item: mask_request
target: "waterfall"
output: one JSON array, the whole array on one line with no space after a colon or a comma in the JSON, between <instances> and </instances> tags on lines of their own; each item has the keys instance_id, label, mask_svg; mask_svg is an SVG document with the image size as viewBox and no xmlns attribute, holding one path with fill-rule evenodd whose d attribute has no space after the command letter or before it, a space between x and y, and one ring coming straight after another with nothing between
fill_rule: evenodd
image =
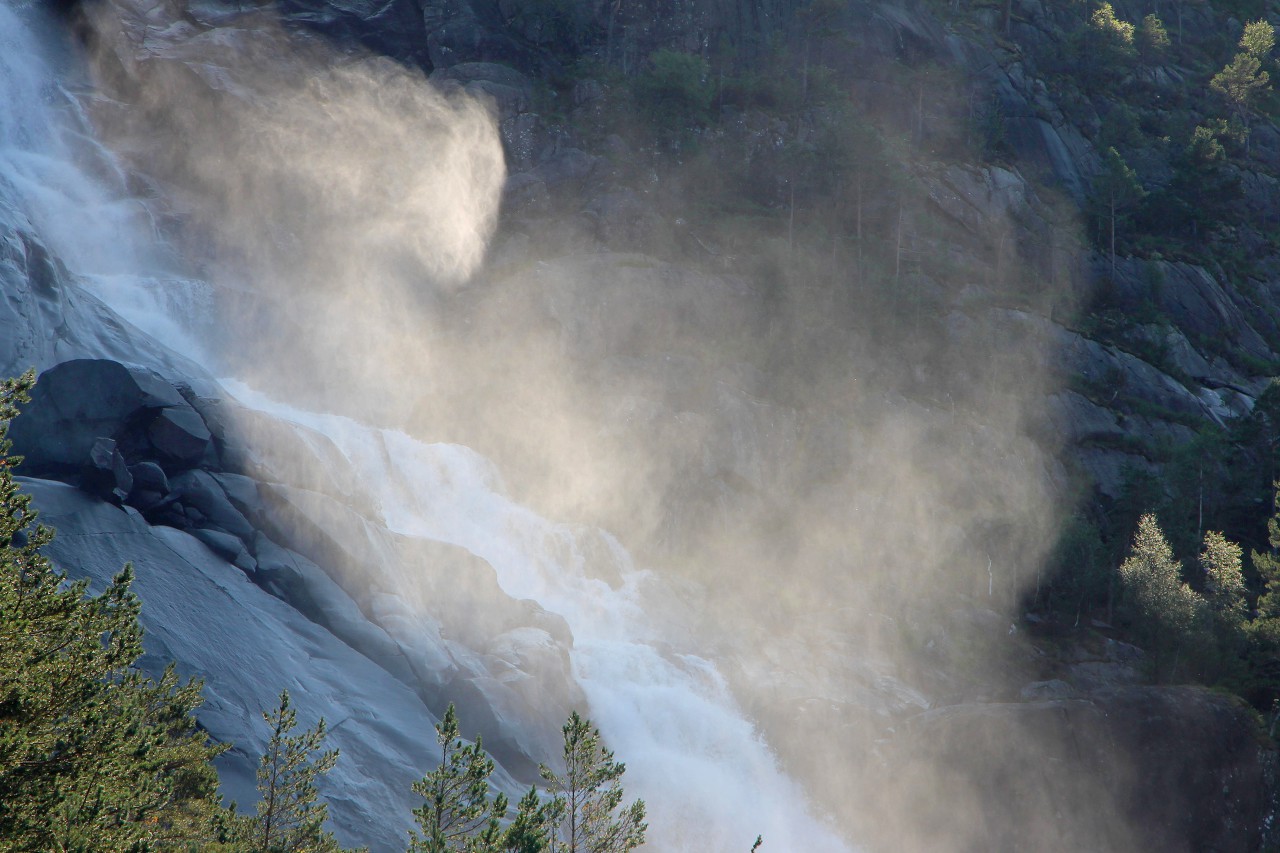
<instances>
[{"instance_id":1,"label":"waterfall","mask_svg":"<svg viewBox=\"0 0 1280 853\"><path fill-rule=\"evenodd\" d=\"M731 850L760 833L798 851L848 850L838 836L813 819L800 787L785 774L733 698L714 662L679 648L678 639L658 636L645 612L660 600L661 579L633 567L624 549L604 533L607 549L590 548L592 556L606 555L615 565L588 565L582 539L598 532L550 522L495 490L496 478L488 461L466 447L450 444L425 444L397 431L373 429L345 417L304 412L269 400L233 380L226 384L243 403L330 436L368 483L372 483L387 526L398 533L459 545L495 567L502 590L517 599L530 599L566 619L573 633L572 662L575 676L590 701L590 711L610 745L627 764L627 793L643 797L650 807L651 843L656 850ZM622 577L617 587L600 579L600 575Z\"/></svg>"},{"instance_id":2,"label":"waterfall","mask_svg":"<svg viewBox=\"0 0 1280 853\"><path fill-rule=\"evenodd\" d=\"M637 566L609 533L550 521L506 496L491 462L461 445L424 443L397 431L371 427L340 416L305 411L268 398L233 376L221 382L243 405L329 436L374 497L379 522L395 535L461 547L493 567L502 590L513 599L529 599L566 621L573 636L569 654L573 677L589 701L588 713L628 769L624 781L628 796L644 798L649 806L651 850L745 850L759 833L773 850L839 851L849 846L812 811L799 784L785 773L729 689L714 660L687 646L687 634L653 613L668 595L662 578ZM77 283L126 321L120 329L80 330L81 338L114 342L73 350L143 360L161 349L177 350L193 373L217 370L195 331L208 307L209 285L187 274L155 228L148 205L125 191L126 180L110 155L94 140L73 96L36 49L37 39L15 7L0 4L0 210L11 234L24 227L39 235ZM415 584L414 567L384 564L375 570L398 584ZM822 732L814 732L814 749L821 749Z\"/></svg>"},{"instance_id":3,"label":"waterfall","mask_svg":"<svg viewBox=\"0 0 1280 853\"><path fill-rule=\"evenodd\" d=\"M13 5L0 5L0 148L0 222L10 234L33 233L63 268L142 334L130 341L131 333L108 329L73 329L69 334L80 335L89 352L141 360L159 358L172 363L175 353L198 364L210 360L189 329L208 307L209 289L206 283L181 274L169 248L159 238L147 204L126 192L126 177L111 154L94 138L79 103L40 48L43 40Z\"/></svg>"}]
</instances>

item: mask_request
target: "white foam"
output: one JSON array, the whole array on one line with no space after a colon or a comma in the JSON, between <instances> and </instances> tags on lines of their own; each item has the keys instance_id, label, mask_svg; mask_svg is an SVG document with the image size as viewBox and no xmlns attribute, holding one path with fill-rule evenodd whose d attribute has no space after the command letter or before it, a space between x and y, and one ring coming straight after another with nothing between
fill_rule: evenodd
<instances>
[{"instance_id":1,"label":"white foam","mask_svg":"<svg viewBox=\"0 0 1280 853\"><path fill-rule=\"evenodd\" d=\"M328 435L374 490L386 525L397 533L459 545L493 565L504 593L516 598L528 598L567 620L575 639L570 653L576 678L591 702L589 712L620 759L627 763L626 791L645 799L651 815L650 842L656 850L746 850L758 832L784 849L819 852L849 850L849 846L813 814L800 786L780 770L775 758L738 705L713 662L688 651L679 651L655 630L646 613L646 588L661 581L633 567L626 552L604 533L611 549L584 548L583 537L602 534L548 521L503 494L490 461L461 445L421 443L401 432L371 428L342 416L310 413L271 400L233 379L223 384L246 405ZM587 553L612 565L589 565ZM622 577L615 587L601 577Z\"/></svg>"}]
</instances>

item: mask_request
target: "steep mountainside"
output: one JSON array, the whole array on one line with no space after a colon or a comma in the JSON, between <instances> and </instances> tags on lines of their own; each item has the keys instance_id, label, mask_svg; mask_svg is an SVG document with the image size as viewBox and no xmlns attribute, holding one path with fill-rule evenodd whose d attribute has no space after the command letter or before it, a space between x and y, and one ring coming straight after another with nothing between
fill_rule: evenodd
<instances>
[{"instance_id":1,"label":"steep mountainside","mask_svg":"<svg viewBox=\"0 0 1280 853\"><path fill-rule=\"evenodd\" d=\"M328 790L343 838L396 850L432 716L453 700L505 768L505 786L532 781L568 708L588 706L650 799L658 849L689 849L698 832L731 849L743 825L781 849L838 848L753 735L756 729L838 833L874 849L1260 849L1272 842L1275 750L1253 707L1224 693L1150 681L1219 681L1265 712L1279 693L1265 642L1243 663L1160 657L1118 593L1117 568L1141 512L1157 511L1179 558L1192 560L1207 529L1265 552L1280 431L1272 378L1280 372L1280 139L1269 46L1235 90L1213 83L1243 55L1245 26L1277 11L1241 3L1177 3L1159 13L1124 3L627 2L102 0L61 6L64 126L46 130L69 147L36 173L29 140L1 122L13 196L4 206L3 369L46 371L14 435L65 566L99 578L134 558L155 654L209 678L206 724L215 736L253 744L248 722L283 686L314 698L351 761ZM227 758L227 789L247 800L251 748ZM659 794L687 751L696 765L664 808ZM209 642L208 621L258 626ZM72 203L48 201L31 184L71 190ZM80 174L69 163L108 189L87 199ZM1265 585L1249 573L1251 610Z\"/></svg>"}]
</instances>

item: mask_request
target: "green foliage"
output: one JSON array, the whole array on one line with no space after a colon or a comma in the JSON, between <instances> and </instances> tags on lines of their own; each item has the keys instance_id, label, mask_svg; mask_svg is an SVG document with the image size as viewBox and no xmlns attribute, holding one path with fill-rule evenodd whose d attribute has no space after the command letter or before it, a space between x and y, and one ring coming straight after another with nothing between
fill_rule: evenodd
<instances>
[{"instance_id":1,"label":"green foliage","mask_svg":"<svg viewBox=\"0 0 1280 853\"><path fill-rule=\"evenodd\" d=\"M1221 532L1210 531L1205 534L1204 548L1199 557L1199 562L1205 577L1205 595L1216 618L1225 624L1239 626L1245 618L1246 592L1242 569L1242 551L1239 545L1228 541Z\"/></svg>"},{"instance_id":2,"label":"green foliage","mask_svg":"<svg viewBox=\"0 0 1280 853\"><path fill-rule=\"evenodd\" d=\"M622 807L623 793L619 781L625 769L601 743L599 732L574 711L563 728L565 771L561 776L544 766L540 769L551 790L549 799L532 787L518 802L514 816L504 831L500 823L507 813L508 800L500 792L490 799L489 779L495 767L479 740L469 747L460 738L455 708L451 704L436 731L442 754L440 765L412 787L427 802L413 812L421 832L411 832L410 852L435 853L622 853L643 844L646 828L643 801Z\"/></svg>"},{"instance_id":3,"label":"green foliage","mask_svg":"<svg viewBox=\"0 0 1280 853\"><path fill-rule=\"evenodd\" d=\"M1141 61L1147 65L1156 65L1163 59L1171 44L1167 31L1162 21L1156 14L1152 13L1145 16L1136 33L1136 43Z\"/></svg>"},{"instance_id":4,"label":"green foliage","mask_svg":"<svg viewBox=\"0 0 1280 853\"><path fill-rule=\"evenodd\" d=\"M1239 43L1240 48L1244 53L1264 61L1269 57L1275 46L1276 37L1274 27L1265 20L1261 19L1246 24Z\"/></svg>"},{"instance_id":5,"label":"green foliage","mask_svg":"<svg viewBox=\"0 0 1280 853\"><path fill-rule=\"evenodd\" d=\"M1087 37L1087 44L1090 55L1087 60L1094 68L1114 70L1127 65L1136 55L1134 25L1117 17L1110 2L1103 2L1094 11L1090 17L1090 25Z\"/></svg>"},{"instance_id":6,"label":"green foliage","mask_svg":"<svg viewBox=\"0 0 1280 853\"><path fill-rule=\"evenodd\" d=\"M1280 618L1280 484L1277 484L1277 491L1274 505L1276 512L1267 520L1268 539L1271 549L1265 552L1251 551L1251 562L1263 585L1263 592L1257 600L1256 610L1259 617L1268 618Z\"/></svg>"},{"instance_id":7,"label":"green foliage","mask_svg":"<svg viewBox=\"0 0 1280 853\"><path fill-rule=\"evenodd\" d=\"M1257 599L1254 619L1244 625L1247 640L1246 657L1248 676L1244 692L1257 708L1270 708L1280 697L1280 483L1277 483L1273 499L1274 514L1267 521L1269 549L1265 551L1251 551L1251 562L1262 586L1262 592Z\"/></svg>"},{"instance_id":8,"label":"green foliage","mask_svg":"<svg viewBox=\"0 0 1280 853\"><path fill-rule=\"evenodd\" d=\"M322 828L327 816L327 804L319 800L316 781L336 765L338 750L321 751L326 733L326 724L321 718L315 726L296 735L291 734L298 723L287 690L281 692L278 706L274 712L262 714L273 733L261 758L257 776L258 790L261 796L256 815L245 822L241 836L256 851L264 853L335 853L341 849L333 835Z\"/></svg>"},{"instance_id":9,"label":"green foliage","mask_svg":"<svg viewBox=\"0 0 1280 853\"><path fill-rule=\"evenodd\" d=\"M1262 69L1263 62L1267 60L1275 44L1275 34L1273 26L1263 19L1247 24L1239 43L1240 50L1226 67L1216 74L1210 81L1210 87L1224 98L1234 117L1247 128L1250 116L1256 102L1262 93L1270 89L1268 72Z\"/></svg>"},{"instance_id":10,"label":"green foliage","mask_svg":"<svg viewBox=\"0 0 1280 853\"><path fill-rule=\"evenodd\" d=\"M1162 675L1163 664L1172 654L1173 660L1169 675L1176 672L1178 655L1205 615L1205 601L1181 580L1181 565L1175 558L1153 514L1145 514L1139 521L1129 556L1120 566L1119 574L1132 610L1137 631L1154 656L1156 676Z\"/></svg>"},{"instance_id":11,"label":"green foliage","mask_svg":"<svg viewBox=\"0 0 1280 853\"><path fill-rule=\"evenodd\" d=\"M1115 147L1109 147L1104 155L1102 167L1094 179L1092 204L1094 217L1099 226L1100 242L1109 247L1112 275L1114 279L1115 270L1117 233L1122 231L1129 220L1129 214L1147 195L1134 170L1130 168Z\"/></svg>"},{"instance_id":12,"label":"green foliage","mask_svg":"<svg viewBox=\"0 0 1280 853\"><path fill-rule=\"evenodd\" d=\"M1212 233L1215 228L1232 220L1236 204L1242 195L1241 182L1237 172L1227 168L1228 156L1224 141L1234 144L1242 143L1244 130L1241 125L1221 119L1211 119L1195 127L1186 145L1172 161L1173 174L1169 182L1146 198L1135 214L1135 227L1143 232L1162 236L1166 247L1176 240L1194 241L1193 245L1203 246L1202 238Z\"/></svg>"},{"instance_id":13,"label":"green foliage","mask_svg":"<svg viewBox=\"0 0 1280 853\"><path fill-rule=\"evenodd\" d=\"M1134 25L1118 18L1110 2L1103 2L1095 9L1090 19L1091 26L1105 38L1115 44L1128 48L1132 47L1134 41L1135 29Z\"/></svg>"},{"instance_id":14,"label":"green foliage","mask_svg":"<svg viewBox=\"0 0 1280 853\"><path fill-rule=\"evenodd\" d=\"M425 804L413 812L421 833L411 832L410 853L445 853L450 850L468 853L485 853L506 849L500 843L504 838L499 821L507 813L508 799L501 793L489 800L489 779L495 767L494 762L484 751L480 737L469 747L461 740L454 705L450 704L436 730L442 758L438 767L413 785L413 791L425 799ZM536 791L529 794L536 800ZM522 828L520 839L526 837Z\"/></svg>"},{"instance_id":15,"label":"green foliage","mask_svg":"<svg viewBox=\"0 0 1280 853\"><path fill-rule=\"evenodd\" d=\"M1224 120L1196 126L1184 152L1184 159L1192 168L1203 169L1214 168L1226 160L1226 151L1220 140L1229 135L1229 128Z\"/></svg>"},{"instance_id":16,"label":"green foliage","mask_svg":"<svg viewBox=\"0 0 1280 853\"><path fill-rule=\"evenodd\" d=\"M553 819L557 812L557 807L554 801L544 802L535 788L531 787L518 803L515 816L506 831L503 849L509 853L539 853L549 849L551 842L550 832Z\"/></svg>"},{"instance_id":17,"label":"green foliage","mask_svg":"<svg viewBox=\"0 0 1280 853\"><path fill-rule=\"evenodd\" d=\"M564 771L560 775L543 765L541 772L555 798L553 821L554 830L549 849L553 853L622 853L643 844L647 828L644 802L638 800L626 806L621 806L624 794L619 781L625 770L625 765L614 760L613 753L603 747L599 731L575 711L563 727L564 745Z\"/></svg>"},{"instance_id":18,"label":"green foliage","mask_svg":"<svg viewBox=\"0 0 1280 853\"><path fill-rule=\"evenodd\" d=\"M635 81L636 100L645 111L651 123L663 134L671 138L679 137L685 132L707 121L715 90L709 80L709 68L705 60L695 54L663 49L651 54L647 69Z\"/></svg>"},{"instance_id":19,"label":"green foliage","mask_svg":"<svg viewBox=\"0 0 1280 853\"><path fill-rule=\"evenodd\" d=\"M142 651L138 600L130 590L133 572L127 565L100 596L88 595L87 581L68 582L40 552L54 534L38 524L28 496L21 494L11 471L21 460L8 454L7 426L35 381L31 372L18 379L0 382L0 837L8 850L115 850L171 849L210 840L218 813L217 780L209 761L221 751L196 730L192 712L201 702L199 682L180 683L172 667L155 683L133 668Z\"/></svg>"},{"instance_id":20,"label":"green foliage","mask_svg":"<svg viewBox=\"0 0 1280 853\"><path fill-rule=\"evenodd\" d=\"M1228 65L1211 79L1210 87L1223 96L1234 113L1242 118L1248 115L1250 109L1260 93L1269 88L1269 73L1261 68L1261 60L1251 54L1242 52L1236 55Z\"/></svg>"},{"instance_id":21,"label":"green foliage","mask_svg":"<svg viewBox=\"0 0 1280 853\"><path fill-rule=\"evenodd\" d=\"M1145 143L1145 135L1141 129L1139 117L1134 109L1121 100L1112 104L1103 118L1100 133L1100 146L1112 147L1118 150L1128 150L1139 147Z\"/></svg>"}]
</instances>

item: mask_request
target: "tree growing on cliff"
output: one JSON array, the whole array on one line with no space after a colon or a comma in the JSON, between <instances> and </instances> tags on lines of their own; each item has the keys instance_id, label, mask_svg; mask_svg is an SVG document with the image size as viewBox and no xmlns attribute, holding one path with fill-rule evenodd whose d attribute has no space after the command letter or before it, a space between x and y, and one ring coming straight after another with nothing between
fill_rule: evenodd
<instances>
[{"instance_id":1,"label":"tree growing on cliff","mask_svg":"<svg viewBox=\"0 0 1280 853\"><path fill-rule=\"evenodd\" d=\"M1154 69L1164 57L1171 44L1166 28L1158 15L1153 13L1145 16L1137 29L1135 40L1141 62L1150 69Z\"/></svg>"},{"instance_id":2,"label":"tree growing on cliff","mask_svg":"<svg viewBox=\"0 0 1280 853\"><path fill-rule=\"evenodd\" d=\"M272 733L267 748L261 758L257 776L258 789L261 796L256 815L246 820L241 838L259 853L338 853L341 848L332 834L322 828L328 816L326 803L319 800L316 781L336 765L338 750L321 751L326 733L326 722L321 718L315 726L296 735L290 733L297 727L297 716L286 690L281 692L276 711L262 714Z\"/></svg>"},{"instance_id":3,"label":"tree growing on cliff","mask_svg":"<svg viewBox=\"0 0 1280 853\"><path fill-rule=\"evenodd\" d=\"M541 772L555 798L551 820L554 827L549 848L552 853L623 853L643 844L647 828L644 803L641 799L622 807L623 793L620 781L626 766L614 760L613 753L603 747L599 731L574 710L563 727L564 747L564 772L560 775L543 765Z\"/></svg>"},{"instance_id":4,"label":"tree growing on cliff","mask_svg":"<svg viewBox=\"0 0 1280 853\"><path fill-rule=\"evenodd\" d=\"M490 800L489 779L495 767L493 760L484 752L480 736L469 747L461 740L455 709L451 702L436 730L441 757L438 767L413 784L413 791L427 801L413 812L420 832L411 831L410 853L445 853L449 851L467 851L471 853L493 853L505 849L505 836L498 821L506 815L508 803L506 796L499 793Z\"/></svg>"},{"instance_id":5,"label":"tree growing on cliff","mask_svg":"<svg viewBox=\"0 0 1280 853\"><path fill-rule=\"evenodd\" d=\"M214 846L213 824L221 809L211 759L221 751L196 730L192 710L201 703L199 682L181 683L171 667L157 683L133 668L142 651L138 600L131 591L132 569L126 565L101 595L89 596L87 581L69 582L41 552L54 532L37 524L30 497L21 493L12 473L21 458L10 456L6 429L35 381L31 373L0 383L0 836L5 850L158 850Z\"/></svg>"},{"instance_id":6,"label":"tree growing on cliff","mask_svg":"<svg viewBox=\"0 0 1280 853\"><path fill-rule=\"evenodd\" d=\"M1161 676L1164 662L1171 660L1169 675L1176 672L1180 653L1203 617L1205 610L1205 601L1181 579L1181 565L1173 556L1172 551L1153 514L1147 513L1140 518L1128 558L1120 566L1119 573L1133 612L1136 631L1153 655L1156 674Z\"/></svg>"},{"instance_id":7,"label":"tree growing on cliff","mask_svg":"<svg viewBox=\"0 0 1280 853\"><path fill-rule=\"evenodd\" d=\"M1263 92L1269 89L1269 73L1261 67L1269 57L1275 45L1275 28L1264 19L1247 24L1239 42L1240 51L1234 56L1231 62L1211 79L1210 87L1221 95L1227 103L1234 119L1248 131L1254 105Z\"/></svg>"},{"instance_id":8,"label":"tree growing on cliff","mask_svg":"<svg viewBox=\"0 0 1280 853\"><path fill-rule=\"evenodd\" d=\"M1099 4L1090 17L1090 25L1086 35L1089 54L1087 61L1095 68L1109 68L1113 70L1127 64L1135 56L1135 28L1133 24L1118 18L1112 5L1107 1Z\"/></svg>"},{"instance_id":9,"label":"tree growing on cliff","mask_svg":"<svg viewBox=\"0 0 1280 853\"><path fill-rule=\"evenodd\" d=\"M1094 203L1097 218L1108 225L1109 237L1109 250L1111 279L1115 280L1116 260L1116 240L1118 228L1127 215L1147 194L1139 182L1135 172L1113 146L1104 153L1102 167L1094 181Z\"/></svg>"},{"instance_id":10,"label":"tree growing on cliff","mask_svg":"<svg viewBox=\"0 0 1280 853\"><path fill-rule=\"evenodd\" d=\"M1205 577L1205 589L1206 597L1217 619L1238 627L1245 617L1246 603L1246 589L1242 571L1242 551L1239 545L1228 540L1221 532L1210 531L1205 534L1203 549L1199 557L1199 562Z\"/></svg>"}]
</instances>

